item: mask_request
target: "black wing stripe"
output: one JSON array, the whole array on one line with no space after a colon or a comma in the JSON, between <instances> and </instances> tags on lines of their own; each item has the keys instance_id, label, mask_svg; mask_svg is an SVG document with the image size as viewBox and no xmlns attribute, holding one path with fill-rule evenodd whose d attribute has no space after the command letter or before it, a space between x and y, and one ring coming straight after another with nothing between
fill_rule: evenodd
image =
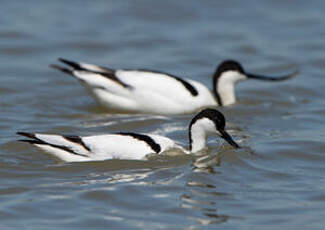
<instances>
[{"instance_id":1,"label":"black wing stripe","mask_svg":"<svg viewBox=\"0 0 325 230\"><path fill-rule=\"evenodd\" d=\"M33 139L37 139L35 135L36 134L25 132L17 132L17 134L23 136Z\"/></svg>"},{"instance_id":2,"label":"black wing stripe","mask_svg":"<svg viewBox=\"0 0 325 230\"><path fill-rule=\"evenodd\" d=\"M137 69L137 71L144 71L153 73L162 74L166 75L172 78L173 78L183 84L184 87L190 92L192 96L197 96L198 94L198 92L196 88L191 84L185 80L181 78L171 74L164 72L151 70L141 69Z\"/></svg>"},{"instance_id":3,"label":"black wing stripe","mask_svg":"<svg viewBox=\"0 0 325 230\"><path fill-rule=\"evenodd\" d=\"M59 70L70 75L73 75L73 71L70 69L62 67L62 66L52 64L49 66L55 69Z\"/></svg>"},{"instance_id":4,"label":"black wing stripe","mask_svg":"<svg viewBox=\"0 0 325 230\"><path fill-rule=\"evenodd\" d=\"M96 71L82 67L81 65L76 62L75 62L61 58L58 59L58 60L65 64L66 64L70 66L76 70L89 72L91 73L98 74L111 80L117 83L126 88L132 88L131 86L123 82L119 79L117 78L115 74L115 70L112 70L105 67L98 66L98 68L102 69L104 71ZM61 66L61 71L66 72ZM55 69L58 66L54 66ZM59 69L58 67L57 69Z\"/></svg>"},{"instance_id":5,"label":"black wing stripe","mask_svg":"<svg viewBox=\"0 0 325 230\"><path fill-rule=\"evenodd\" d=\"M66 136L62 136L67 140L73 142L80 145L85 149L90 152L91 152L90 148L85 144L79 136L65 135Z\"/></svg>"},{"instance_id":6,"label":"black wing stripe","mask_svg":"<svg viewBox=\"0 0 325 230\"><path fill-rule=\"evenodd\" d=\"M70 66L76 70L86 70L86 69L81 67L77 62L70 61L66 59L60 58L58 58L59 61L63 63L65 63L65 64Z\"/></svg>"},{"instance_id":7,"label":"black wing stripe","mask_svg":"<svg viewBox=\"0 0 325 230\"><path fill-rule=\"evenodd\" d=\"M128 132L120 132L116 134L128 136L130 136L138 140L143 141L150 146L153 151L157 153L159 153L161 150L161 146L153 140L150 136L141 134L134 133Z\"/></svg>"},{"instance_id":8,"label":"black wing stripe","mask_svg":"<svg viewBox=\"0 0 325 230\"><path fill-rule=\"evenodd\" d=\"M75 152L71 149L65 146L60 145L56 145L49 143L46 142L36 137L35 134L31 133L23 132L17 132L18 135L21 135L33 139L31 140L21 140L19 141L26 142L31 144L48 145L55 148L61 149L75 155L77 155L85 157L89 157L89 156Z\"/></svg>"},{"instance_id":9,"label":"black wing stripe","mask_svg":"<svg viewBox=\"0 0 325 230\"><path fill-rule=\"evenodd\" d=\"M198 92L195 87L188 82L184 80L181 78L175 76L174 78L182 83L184 86L193 96L197 96L198 94Z\"/></svg>"},{"instance_id":10,"label":"black wing stripe","mask_svg":"<svg viewBox=\"0 0 325 230\"><path fill-rule=\"evenodd\" d=\"M72 154L81 156L86 157L90 157L84 154L81 154L73 151L73 150L68 147L59 145L56 145L44 142L43 144L46 145L48 145L55 148L61 149Z\"/></svg>"},{"instance_id":11,"label":"black wing stripe","mask_svg":"<svg viewBox=\"0 0 325 230\"><path fill-rule=\"evenodd\" d=\"M118 78L116 77L115 73L97 72L99 71L91 71L87 70L90 72L101 75L119 84L125 88L131 88L133 87L125 83Z\"/></svg>"},{"instance_id":12,"label":"black wing stripe","mask_svg":"<svg viewBox=\"0 0 325 230\"><path fill-rule=\"evenodd\" d=\"M26 142L32 144L43 144L45 143L38 140L33 140L23 139L21 140L17 140L21 142Z\"/></svg>"},{"instance_id":13,"label":"black wing stripe","mask_svg":"<svg viewBox=\"0 0 325 230\"><path fill-rule=\"evenodd\" d=\"M94 71L89 69L88 69L81 66L79 63L72 61L62 58L58 58L59 61L68 65L72 67L77 70ZM100 69L104 72L109 73L113 73L116 72L112 69L110 69L106 67L96 65L96 67Z\"/></svg>"}]
</instances>

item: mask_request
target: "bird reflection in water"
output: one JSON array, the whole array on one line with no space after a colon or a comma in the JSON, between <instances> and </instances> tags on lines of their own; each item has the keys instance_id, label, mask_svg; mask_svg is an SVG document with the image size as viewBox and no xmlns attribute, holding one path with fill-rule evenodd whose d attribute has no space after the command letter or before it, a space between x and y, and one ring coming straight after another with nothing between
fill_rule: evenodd
<instances>
[{"instance_id":1,"label":"bird reflection in water","mask_svg":"<svg viewBox=\"0 0 325 230\"><path fill-rule=\"evenodd\" d=\"M217 207L218 205L218 200L230 195L226 193L217 192L217 186L211 183L215 178L209 180L210 176L216 177L214 176L221 173L215 170L216 166L220 166L222 157L228 151L219 149L218 150L214 149L217 153L213 152L207 149L195 155L192 165L192 174L189 178L186 184L186 193L181 196L181 205L183 208L195 210L200 212L189 218L195 221L202 225L220 224L228 221L231 216L220 214Z\"/></svg>"}]
</instances>

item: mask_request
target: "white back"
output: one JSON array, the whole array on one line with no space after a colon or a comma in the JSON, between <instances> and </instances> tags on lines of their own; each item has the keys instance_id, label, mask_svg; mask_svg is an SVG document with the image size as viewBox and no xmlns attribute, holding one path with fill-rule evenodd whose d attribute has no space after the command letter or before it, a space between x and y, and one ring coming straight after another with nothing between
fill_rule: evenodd
<instances>
[{"instance_id":1,"label":"white back","mask_svg":"<svg viewBox=\"0 0 325 230\"><path fill-rule=\"evenodd\" d=\"M92 157L99 160L108 159L143 159L147 154L155 152L143 141L139 141L131 136L123 135L117 135L111 134L109 135L103 135L84 137L82 139L86 145L90 148L93 155Z\"/></svg>"},{"instance_id":2,"label":"white back","mask_svg":"<svg viewBox=\"0 0 325 230\"><path fill-rule=\"evenodd\" d=\"M137 102L137 110L141 109L146 112L153 112L163 114L184 113L188 113L198 109L204 106L209 106L216 105L216 101L210 91L205 86L198 82L186 79L191 84L195 87L198 92L198 96L193 96L184 86L181 82L163 73L154 73L142 71L136 71L132 70L128 71L122 70L117 70L116 75L119 79L127 84L131 85L134 89L130 91L130 97Z\"/></svg>"},{"instance_id":3,"label":"white back","mask_svg":"<svg viewBox=\"0 0 325 230\"><path fill-rule=\"evenodd\" d=\"M152 153L157 154L172 148L182 148L178 146L172 141L168 138L161 136L156 135L146 134L154 140L161 148L159 153L157 153L144 141L139 140L131 136L125 135L119 135L112 134L108 135L103 135L84 137L82 139L87 146L91 149L91 152L96 153L96 158L101 159L144 159L147 155Z\"/></svg>"}]
</instances>

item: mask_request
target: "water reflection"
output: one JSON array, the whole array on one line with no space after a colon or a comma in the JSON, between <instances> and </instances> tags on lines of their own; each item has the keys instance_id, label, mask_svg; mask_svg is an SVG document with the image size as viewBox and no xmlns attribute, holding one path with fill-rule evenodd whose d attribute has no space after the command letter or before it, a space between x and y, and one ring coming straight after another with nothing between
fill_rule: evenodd
<instances>
[{"instance_id":1,"label":"water reflection","mask_svg":"<svg viewBox=\"0 0 325 230\"><path fill-rule=\"evenodd\" d=\"M208 150L207 150L203 152L200 152L199 156L197 153L196 156L196 157L192 164L193 164L193 170L194 172L198 172L215 173L214 168L214 166L219 166L221 162L221 155L214 153Z\"/></svg>"},{"instance_id":2,"label":"water reflection","mask_svg":"<svg viewBox=\"0 0 325 230\"><path fill-rule=\"evenodd\" d=\"M229 195L225 193L219 192L217 190L217 185L213 184L214 180L209 180L209 177L221 173L216 170L216 166L220 166L222 157L225 152L221 147L216 151L216 148L212 151L207 149L196 154L196 156L192 164L192 173L188 180L186 184L186 193L181 196L181 205L183 208L195 210L197 215L189 217L190 220L193 220L202 225L220 224L226 222L230 217L229 215L221 214L217 207L218 207L218 199L221 198L221 199ZM195 226L190 226L189 229L191 229Z\"/></svg>"}]
</instances>

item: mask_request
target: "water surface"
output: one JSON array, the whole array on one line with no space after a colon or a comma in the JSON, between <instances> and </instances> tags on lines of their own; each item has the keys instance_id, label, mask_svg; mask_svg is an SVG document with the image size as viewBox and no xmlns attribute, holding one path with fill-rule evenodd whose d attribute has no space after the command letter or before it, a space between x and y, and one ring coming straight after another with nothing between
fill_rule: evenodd
<instances>
[{"instance_id":1,"label":"water surface","mask_svg":"<svg viewBox=\"0 0 325 230\"><path fill-rule=\"evenodd\" d=\"M1 229L213 229L323 229L325 206L325 147L324 96L325 42L323 1L244 1L234 0L221 2L205 1L108 1L74 2L58 1L48 2L35 0L31 1L3 1L0 12L0 161L0 225ZM49 68L59 57L104 65L114 68L151 68L189 77L211 87L212 75L218 63L227 58L239 60L247 71L275 75L300 70L299 76L291 81L276 83L246 81L237 86L238 104L221 109L229 122L228 126L236 140L241 141L243 149L235 151L213 137L209 142L211 157L204 160L194 157L162 157L144 161L113 161L82 163L63 163L26 144L17 142L16 130L87 135L128 130L165 135L187 147L187 127L192 115L167 117L163 116L135 116L114 114L99 107L76 80Z\"/></svg>"}]
</instances>

